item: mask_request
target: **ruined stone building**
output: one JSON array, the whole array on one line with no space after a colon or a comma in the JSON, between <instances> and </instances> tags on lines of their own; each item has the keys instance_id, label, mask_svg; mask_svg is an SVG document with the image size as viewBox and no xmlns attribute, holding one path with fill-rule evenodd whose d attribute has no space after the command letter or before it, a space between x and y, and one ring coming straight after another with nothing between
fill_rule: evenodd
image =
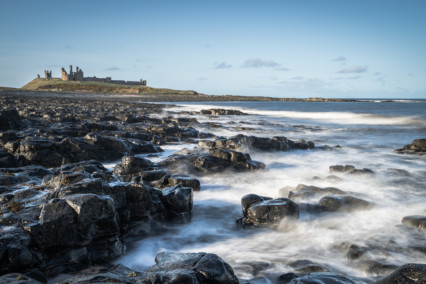
<instances>
[{"instance_id":1,"label":"ruined stone building","mask_svg":"<svg viewBox=\"0 0 426 284\"><path fill-rule=\"evenodd\" d=\"M139 85L146 86L147 83L146 80L133 81L117 80L112 80L111 77L99 78L95 76L91 77L84 77L83 71L78 67L76 67L76 71L74 73L73 70L72 65L69 65L69 72L68 74L64 67L61 70L61 79L65 81L87 81L100 82L116 84L132 85L134 86ZM52 75L52 71L45 70L45 79L50 79L52 78L51 73Z\"/></svg>"},{"instance_id":2,"label":"ruined stone building","mask_svg":"<svg viewBox=\"0 0 426 284\"><path fill-rule=\"evenodd\" d=\"M69 65L69 72L68 74L64 68L62 68L61 73L61 78L62 80L71 81L84 81L83 71L78 67L76 67L76 72L73 72L72 67L72 65Z\"/></svg>"},{"instance_id":3,"label":"ruined stone building","mask_svg":"<svg viewBox=\"0 0 426 284\"><path fill-rule=\"evenodd\" d=\"M45 75L45 79L51 79L52 77L52 71L50 70L51 71L47 70L46 70L44 71Z\"/></svg>"}]
</instances>

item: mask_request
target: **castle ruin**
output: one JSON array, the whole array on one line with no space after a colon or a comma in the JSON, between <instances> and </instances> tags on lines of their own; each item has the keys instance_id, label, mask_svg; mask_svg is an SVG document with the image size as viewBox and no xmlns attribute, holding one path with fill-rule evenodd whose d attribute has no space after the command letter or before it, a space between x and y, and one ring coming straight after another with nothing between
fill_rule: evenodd
<instances>
[{"instance_id":1,"label":"castle ruin","mask_svg":"<svg viewBox=\"0 0 426 284\"><path fill-rule=\"evenodd\" d=\"M65 81L87 81L100 82L116 84L132 85L134 86L139 85L146 86L147 82L146 80L133 81L117 80L112 80L111 77L99 78L95 76L91 77L84 77L83 70L78 67L76 67L76 71L74 73L73 70L72 65L69 65L69 72L68 74L64 67L61 70L61 79ZM46 70L45 71L45 79L52 79L52 71Z\"/></svg>"}]
</instances>

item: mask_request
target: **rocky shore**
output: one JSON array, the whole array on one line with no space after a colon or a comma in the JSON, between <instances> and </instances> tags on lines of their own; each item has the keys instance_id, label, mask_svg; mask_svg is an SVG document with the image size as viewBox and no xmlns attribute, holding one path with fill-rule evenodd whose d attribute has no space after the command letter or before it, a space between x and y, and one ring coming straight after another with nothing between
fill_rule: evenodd
<instances>
[{"instance_id":1,"label":"rocky shore","mask_svg":"<svg viewBox=\"0 0 426 284\"><path fill-rule=\"evenodd\" d=\"M265 163L252 159L247 150L271 152L278 151L307 151L317 149L312 141L294 141L284 137L258 137L239 134L231 137L219 137L211 133L197 130L201 124L197 119L177 115L168 111L169 105L142 103L140 97L29 92L2 90L0 101L0 283L43 283L60 276L63 283L240 283L232 267L218 255L204 252L190 253L160 252L155 259L156 264L145 271L134 271L122 265L112 265L112 261L123 254L130 239L139 239L160 233L167 224L184 224L192 220L194 195L203 188L199 177L225 172L239 173L265 170ZM330 214L372 208L374 202L336 188L328 187L324 188L300 184L296 188L287 187L280 190L281 198L274 198L252 194L241 196L242 216L236 222L245 228L267 227L273 229L284 221L297 222L301 213ZM356 266L367 266L380 272L377 279L358 278L343 274L316 263L301 259L288 265L294 269L275 278L277 283L347 283L425 283L426 279L426 264L409 264L397 267L368 258L367 250L381 250L379 244L373 244L369 247L360 247L355 244L348 244L342 248ZM339 179L336 175L375 175L374 171L347 165L333 165L327 179ZM183 149L155 163L149 158L162 154L162 146L180 143L193 144L192 149ZM413 230L424 232L426 216L405 216L401 224ZM247 115L237 110L210 109L200 111L201 116ZM115 163L113 168L106 167L106 163Z\"/></svg>"}]
</instances>

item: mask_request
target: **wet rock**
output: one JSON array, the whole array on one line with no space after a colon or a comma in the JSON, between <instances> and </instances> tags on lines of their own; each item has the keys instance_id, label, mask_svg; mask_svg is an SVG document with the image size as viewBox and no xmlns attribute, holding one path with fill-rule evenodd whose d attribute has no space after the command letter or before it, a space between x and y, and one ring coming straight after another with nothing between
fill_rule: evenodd
<instances>
[{"instance_id":1,"label":"wet rock","mask_svg":"<svg viewBox=\"0 0 426 284\"><path fill-rule=\"evenodd\" d=\"M185 187L190 187L195 191L199 191L200 189L200 182L198 179L185 175L173 175L167 178L167 186L181 185Z\"/></svg>"},{"instance_id":2,"label":"wet rock","mask_svg":"<svg viewBox=\"0 0 426 284\"><path fill-rule=\"evenodd\" d=\"M370 283L374 282L370 281L345 275L329 272L315 272L300 277L294 278L289 282L286 283L293 284L353 284Z\"/></svg>"},{"instance_id":3,"label":"wet rock","mask_svg":"<svg viewBox=\"0 0 426 284\"><path fill-rule=\"evenodd\" d=\"M66 185L59 185L52 193L49 197L52 198L62 198L69 195L78 194L84 194L89 193L101 195L109 193L103 188L107 186L105 186L103 180L98 178L97 179L89 178L85 178L80 180L75 183L73 183Z\"/></svg>"},{"instance_id":4,"label":"wet rock","mask_svg":"<svg viewBox=\"0 0 426 284\"><path fill-rule=\"evenodd\" d=\"M148 283L230 283L239 283L238 279L234 274L232 267L215 254L203 253L185 253L163 252L157 255L155 259L156 263L146 271L147 277L151 282L145 282Z\"/></svg>"},{"instance_id":5,"label":"wet rock","mask_svg":"<svg viewBox=\"0 0 426 284\"><path fill-rule=\"evenodd\" d=\"M0 148L0 168L8 168L15 167L17 164L17 162L15 158L11 153L4 151Z\"/></svg>"},{"instance_id":6,"label":"wet rock","mask_svg":"<svg viewBox=\"0 0 426 284\"><path fill-rule=\"evenodd\" d=\"M408 227L417 228L421 229L426 230L426 216L418 215L414 215L410 216L405 216L402 220L402 224Z\"/></svg>"},{"instance_id":7,"label":"wet rock","mask_svg":"<svg viewBox=\"0 0 426 284\"><path fill-rule=\"evenodd\" d=\"M231 170L242 171L264 169L265 165L260 162L252 160L249 155L229 149L221 148L219 149L215 148L213 149L209 149L209 153L201 151L187 151L174 154L167 159L161 162L161 165L167 168L171 173L180 174L187 173L189 171L195 174L205 174L221 172L227 170Z\"/></svg>"},{"instance_id":8,"label":"wet rock","mask_svg":"<svg viewBox=\"0 0 426 284\"><path fill-rule=\"evenodd\" d=\"M375 283L379 284L415 284L426 283L426 264L414 264L406 264L402 266L397 269L391 274Z\"/></svg>"},{"instance_id":9,"label":"wet rock","mask_svg":"<svg viewBox=\"0 0 426 284\"><path fill-rule=\"evenodd\" d=\"M361 199L350 196L326 196L322 198L321 198L319 202L319 204L322 208L323 210L327 212L344 211L349 211L357 209L365 209L371 207L372 205L371 203Z\"/></svg>"},{"instance_id":10,"label":"wet rock","mask_svg":"<svg viewBox=\"0 0 426 284\"><path fill-rule=\"evenodd\" d=\"M205 115L249 115L246 113L242 112L238 110L226 109L205 109L200 111L200 114Z\"/></svg>"},{"instance_id":11,"label":"wet rock","mask_svg":"<svg viewBox=\"0 0 426 284\"><path fill-rule=\"evenodd\" d=\"M41 284L41 282L35 280L23 274L17 273L11 273L1 276L0 277L0 283L19 284Z\"/></svg>"},{"instance_id":12,"label":"wet rock","mask_svg":"<svg viewBox=\"0 0 426 284\"><path fill-rule=\"evenodd\" d=\"M175 186L166 188L162 190L162 195L163 193L162 200L164 205L167 210L168 218L175 218L185 220L189 218L192 214L193 200L193 189L190 187L185 187L181 185L177 185Z\"/></svg>"},{"instance_id":13,"label":"wet rock","mask_svg":"<svg viewBox=\"0 0 426 284\"><path fill-rule=\"evenodd\" d=\"M309 260L298 260L288 263L287 265L291 266L297 273L302 274L307 274L315 272L329 272L329 269L324 266Z\"/></svg>"},{"instance_id":14,"label":"wet rock","mask_svg":"<svg viewBox=\"0 0 426 284\"><path fill-rule=\"evenodd\" d=\"M401 149L394 150L397 151L395 152L410 154L422 154L426 152L426 139L414 139L411 144L407 145L406 145Z\"/></svg>"},{"instance_id":15,"label":"wet rock","mask_svg":"<svg viewBox=\"0 0 426 284\"><path fill-rule=\"evenodd\" d=\"M263 137L249 136L241 135L242 134L235 136L228 139L223 138L215 140L216 147L220 147L238 150L242 150L246 151L247 149L251 150L270 151L282 151L302 149L304 150L309 149L315 149L315 144L310 141L301 140L296 142L286 138L287 137L275 137L269 138Z\"/></svg>"},{"instance_id":16,"label":"wet rock","mask_svg":"<svg viewBox=\"0 0 426 284\"><path fill-rule=\"evenodd\" d=\"M291 272L280 275L277 279L278 283L280 283L284 284L288 283L292 280L296 278L300 277L298 274Z\"/></svg>"},{"instance_id":17,"label":"wet rock","mask_svg":"<svg viewBox=\"0 0 426 284\"><path fill-rule=\"evenodd\" d=\"M141 176L145 170L154 170L154 164L147 159L140 157L128 156L124 156L121 160L121 162L114 167L114 174L122 178L123 181L130 181L132 177L137 176Z\"/></svg>"},{"instance_id":18,"label":"wet rock","mask_svg":"<svg viewBox=\"0 0 426 284\"><path fill-rule=\"evenodd\" d=\"M118 265L111 268L107 268L102 266L93 266L81 271L75 276L63 280L63 283L75 284L92 283L117 283L132 284L141 281L137 283L152 283L150 282L144 282L144 274L138 272L126 267L122 265Z\"/></svg>"},{"instance_id":19,"label":"wet rock","mask_svg":"<svg viewBox=\"0 0 426 284\"><path fill-rule=\"evenodd\" d=\"M241 200L243 213L244 217L239 221L244 225L269 225L278 224L283 218L298 219L299 217L299 209L298 205L291 200L287 198L281 198L273 199L267 198L253 194L243 196L242 201Z\"/></svg>"},{"instance_id":20,"label":"wet rock","mask_svg":"<svg viewBox=\"0 0 426 284\"><path fill-rule=\"evenodd\" d=\"M347 254L347 258L350 260L356 260L363 256L368 250L368 248L367 247L363 247L356 245L352 244L348 249Z\"/></svg>"},{"instance_id":21,"label":"wet rock","mask_svg":"<svg viewBox=\"0 0 426 284\"><path fill-rule=\"evenodd\" d=\"M366 174L374 174L374 172L370 169L365 168L361 169L356 169L354 166L350 165L344 165L346 166L340 165L329 166L330 172L330 174L337 173L342 173L355 175Z\"/></svg>"},{"instance_id":22,"label":"wet rock","mask_svg":"<svg viewBox=\"0 0 426 284\"><path fill-rule=\"evenodd\" d=\"M59 175L51 176L46 176L43 180L42 186L52 190L57 189L63 186L72 185L81 181L85 179L91 179L91 175L89 173L83 172L63 171L58 174Z\"/></svg>"},{"instance_id":23,"label":"wet rock","mask_svg":"<svg viewBox=\"0 0 426 284\"><path fill-rule=\"evenodd\" d=\"M24 127L24 124L15 108L11 110L5 110L0 112L0 131L4 131L11 130L11 129L18 130Z\"/></svg>"},{"instance_id":24,"label":"wet rock","mask_svg":"<svg viewBox=\"0 0 426 284\"><path fill-rule=\"evenodd\" d=\"M293 200L308 199L320 196L329 195L329 194L336 195L345 195L347 194L343 191L337 188L332 187L328 187L322 188L314 186L308 186L303 184L299 184L295 189L294 191L290 191L287 197Z\"/></svg>"}]
</instances>

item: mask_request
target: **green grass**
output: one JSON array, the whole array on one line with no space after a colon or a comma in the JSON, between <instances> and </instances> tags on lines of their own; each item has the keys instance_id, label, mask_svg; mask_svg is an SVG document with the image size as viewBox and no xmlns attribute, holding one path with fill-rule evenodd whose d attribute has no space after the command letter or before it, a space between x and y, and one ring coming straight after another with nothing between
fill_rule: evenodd
<instances>
[{"instance_id":1,"label":"green grass","mask_svg":"<svg viewBox=\"0 0 426 284\"><path fill-rule=\"evenodd\" d=\"M121 84L85 81L64 81L60 79L50 79L48 80L40 78L36 78L24 86L20 89L27 90L54 91L73 92L89 92L98 93L121 94L131 94L152 95L198 95L196 92L188 90L188 91L175 90L162 88L154 88L147 86L132 86Z\"/></svg>"}]
</instances>

